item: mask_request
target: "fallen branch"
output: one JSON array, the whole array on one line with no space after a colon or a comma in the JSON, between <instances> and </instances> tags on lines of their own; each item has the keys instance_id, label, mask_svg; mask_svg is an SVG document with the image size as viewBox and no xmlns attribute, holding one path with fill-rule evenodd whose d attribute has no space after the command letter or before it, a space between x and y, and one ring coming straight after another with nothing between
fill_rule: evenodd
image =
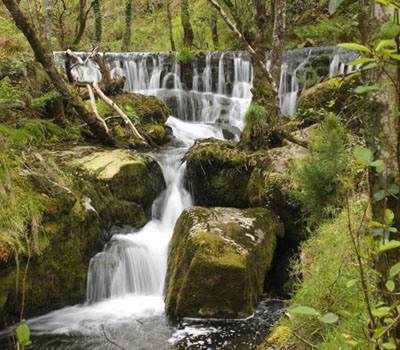
<instances>
[{"instance_id":1,"label":"fallen branch","mask_svg":"<svg viewBox=\"0 0 400 350\"><path fill-rule=\"evenodd\" d=\"M130 119L129 118L115 103L102 92L98 85L98 82L94 81L92 85L94 89L99 96L101 98L111 107L121 116L124 121L126 125L128 125L135 136L140 140L147 144L147 142L137 130Z\"/></svg>"},{"instance_id":2,"label":"fallen branch","mask_svg":"<svg viewBox=\"0 0 400 350\"><path fill-rule=\"evenodd\" d=\"M127 350L109 338L107 334L106 333L104 326L103 322L102 324L101 322L101 326L103 333L103 334L106 340L113 345L122 350Z\"/></svg>"},{"instance_id":3,"label":"fallen branch","mask_svg":"<svg viewBox=\"0 0 400 350\"><path fill-rule=\"evenodd\" d=\"M98 112L95 100L95 96L94 95L93 90L90 84L87 84L86 87L89 93L91 104L92 109L97 118L103 125L107 132L108 134L109 132L109 130L105 121L103 118L102 119L98 113Z\"/></svg>"}]
</instances>

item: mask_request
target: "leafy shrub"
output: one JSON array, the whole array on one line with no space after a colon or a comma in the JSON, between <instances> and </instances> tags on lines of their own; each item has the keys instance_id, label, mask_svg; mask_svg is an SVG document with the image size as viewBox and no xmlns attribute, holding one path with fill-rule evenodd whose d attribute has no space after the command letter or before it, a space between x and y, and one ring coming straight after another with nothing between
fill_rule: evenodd
<instances>
[{"instance_id":1,"label":"leafy shrub","mask_svg":"<svg viewBox=\"0 0 400 350\"><path fill-rule=\"evenodd\" d=\"M328 114L323 123L316 142L308 147L308 156L297 166L295 180L299 188L295 193L295 197L301 202L303 211L308 217L309 224L315 223L324 218L331 208L340 204L340 197L343 187L340 175L346 165L346 158L344 152L344 130L340 123L339 118L333 114Z\"/></svg>"}]
</instances>

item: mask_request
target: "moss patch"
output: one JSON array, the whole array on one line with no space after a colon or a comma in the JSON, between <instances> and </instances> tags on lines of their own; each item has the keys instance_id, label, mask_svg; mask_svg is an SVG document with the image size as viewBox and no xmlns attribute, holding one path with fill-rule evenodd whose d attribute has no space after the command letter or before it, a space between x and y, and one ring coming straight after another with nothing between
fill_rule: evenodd
<instances>
[{"instance_id":1,"label":"moss patch","mask_svg":"<svg viewBox=\"0 0 400 350\"><path fill-rule=\"evenodd\" d=\"M231 208L209 208L193 207L184 211L177 222L171 244L169 258L167 277L168 292L166 299L166 311L169 315L184 317L216 317L241 318L250 315L254 309L262 292L265 273L270 266L276 245L277 237L283 237L283 226L278 222L276 217L267 210L262 208L247 209L243 210Z\"/></svg>"}]
</instances>

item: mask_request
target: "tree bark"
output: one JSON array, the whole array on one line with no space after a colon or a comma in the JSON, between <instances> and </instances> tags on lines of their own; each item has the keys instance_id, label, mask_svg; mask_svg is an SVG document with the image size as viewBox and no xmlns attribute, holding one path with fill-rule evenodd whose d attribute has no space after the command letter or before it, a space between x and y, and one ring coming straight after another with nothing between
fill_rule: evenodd
<instances>
[{"instance_id":1,"label":"tree bark","mask_svg":"<svg viewBox=\"0 0 400 350\"><path fill-rule=\"evenodd\" d=\"M131 31L132 17L132 0L126 0L125 15L125 30L123 35L121 51L124 52L128 52L130 51L131 43L131 37L132 29Z\"/></svg>"},{"instance_id":2,"label":"tree bark","mask_svg":"<svg viewBox=\"0 0 400 350\"><path fill-rule=\"evenodd\" d=\"M45 0L43 1L44 9L44 13L42 25L42 31L41 35L45 45L46 49L51 50L52 44L51 46L52 26L52 21L54 5L54 0Z\"/></svg>"},{"instance_id":3,"label":"tree bark","mask_svg":"<svg viewBox=\"0 0 400 350\"><path fill-rule=\"evenodd\" d=\"M70 103L77 113L88 125L93 134L103 143L109 145L115 145L115 141L103 126L97 119L95 115L87 109L82 100L74 89L70 87L56 67L52 54L48 53L43 46L41 41L25 16L20 10L18 6L14 0L2 0L13 18L17 26L23 33L28 40L38 62L42 65L49 76L58 92L62 95L62 97Z\"/></svg>"},{"instance_id":4,"label":"tree bark","mask_svg":"<svg viewBox=\"0 0 400 350\"><path fill-rule=\"evenodd\" d=\"M95 21L95 41L96 43L100 43L101 42L102 32L102 17L100 0L94 0L93 2L93 6Z\"/></svg>"},{"instance_id":5,"label":"tree bark","mask_svg":"<svg viewBox=\"0 0 400 350\"><path fill-rule=\"evenodd\" d=\"M188 0L181 0L181 16L182 24L184 32L184 37L183 41L185 46L191 48L193 44L194 36L194 35L190 21L189 7Z\"/></svg>"},{"instance_id":6,"label":"tree bark","mask_svg":"<svg viewBox=\"0 0 400 350\"><path fill-rule=\"evenodd\" d=\"M218 30L217 23L217 17L215 12L213 10L211 14L210 22L212 37L213 44L214 50L218 50L219 46Z\"/></svg>"},{"instance_id":7,"label":"tree bark","mask_svg":"<svg viewBox=\"0 0 400 350\"><path fill-rule=\"evenodd\" d=\"M86 8L87 0L80 0L79 5L79 12L77 28L75 39L73 43L73 47L74 47L78 46L81 40L86 28L86 26L88 15L93 5L93 1L88 8L89 9L84 9Z\"/></svg>"},{"instance_id":8,"label":"tree bark","mask_svg":"<svg viewBox=\"0 0 400 350\"><path fill-rule=\"evenodd\" d=\"M273 77L275 81L279 86L280 82L281 68L283 56L283 52L285 41L286 25L287 5L286 0L276 0L275 4L274 25L272 41L271 62L270 70Z\"/></svg>"},{"instance_id":9,"label":"tree bark","mask_svg":"<svg viewBox=\"0 0 400 350\"><path fill-rule=\"evenodd\" d=\"M170 8L170 0L165 0L167 14L169 31L169 36L170 40L171 48L172 51L176 51L175 40L174 42L172 23L172 18Z\"/></svg>"},{"instance_id":10,"label":"tree bark","mask_svg":"<svg viewBox=\"0 0 400 350\"><path fill-rule=\"evenodd\" d=\"M267 47L267 37L266 33L268 21L266 10L266 0L254 0L253 17L253 22L255 25L257 32L253 40L252 45L257 53L262 57L266 57Z\"/></svg>"}]
</instances>

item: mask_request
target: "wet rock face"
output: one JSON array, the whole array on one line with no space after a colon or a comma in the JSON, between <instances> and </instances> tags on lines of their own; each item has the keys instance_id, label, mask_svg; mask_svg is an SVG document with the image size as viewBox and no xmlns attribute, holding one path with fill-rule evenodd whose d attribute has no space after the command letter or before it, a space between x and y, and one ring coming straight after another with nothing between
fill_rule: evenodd
<instances>
[{"instance_id":1,"label":"wet rock face","mask_svg":"<svg viewBox=\"0 0 400 350\"><path fill-rule=\"evenodd\" d=\"M42 196L43 212L40 228L40 255L32 257L26 278L25 297L25 313L29 315L39 309L60 303L76 303L84 300L88 267L90 258L94 251L98 250L97 243L99 239L103 241L109 238L107 233L112 225L121 225L125 224L136 227L143 226L147 221L146 214L149 210L153 200L165 186L160 166L153 160L126 150L113 150L80 146L66 148L52 153L60 168L74 177L73 182L64 188L59 187L52 195ZM18 275L16 266L10 258L8 264L0 263L0 316L19 317L21 298L22 265L25 268L26 260L22 259ZM18 289L16 289L16 279L20 280ZM103 237L98 236L103 229Z\"/></svg>"},{"instance_id":2,"label":"wet rock face","mask_svg":"<svg viewBox=\"0 0 400 350\"><path fill-rule=\"evenodd\" d=\"M187 179L187 186L193 194L195 203L199 205L210 206L225 206L230 207L245 208L249 206L249 202L247 196L247 186L253 166L251 163L251 158L237 148L235 142L220 141L215 139L209 139L205 140L197 141L185 156L187 163L187 167L185 176Z\"/></svg>"},{"instance_id":3,"label":"wet rock face","mask_svg":"<svg viewBox=\"0 0 400 350\"><path fill-rule=\"evenodd\" d=\"M269 269L277 242L277 237L283 237L283 225L279 222L277 217L265 208L242 209L216 207L212 208L192 207L183 212L176 224L170 248L166 281L167 290L166 303L166 311L169 316L190 317L243 318L252 314L262 292L265 273Z\"/></svg>"}]
</instances>

